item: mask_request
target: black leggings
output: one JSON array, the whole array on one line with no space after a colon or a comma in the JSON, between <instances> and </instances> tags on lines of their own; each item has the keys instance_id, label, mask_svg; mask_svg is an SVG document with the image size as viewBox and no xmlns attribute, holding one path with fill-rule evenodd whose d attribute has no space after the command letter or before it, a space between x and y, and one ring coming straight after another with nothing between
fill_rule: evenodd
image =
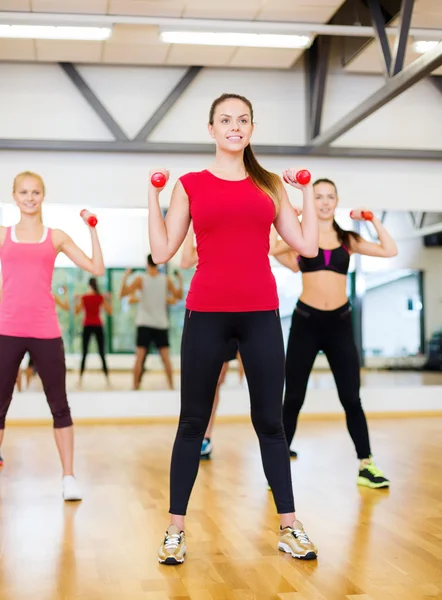
<instances>
[{"instance_id":1,"label":"black leggings","mask_svg":"<svg viewBox=\"0 0 442 600\"><path fill-rule=\"evenodd\" d=\"M91 336L95 335L97 341L99 353L101 358L104 372L107 378L108 372L105 355L104 344L104 331L102 326L84 326L83 333L83 355L81 365L80 375L83 375L85 368L86 358L88 353L88 349Z\"/></svg>"},{"instance_id":2,"label":"black leggings","mask_svg":"<svg viewBox=\"0 0 442 600\"><path fill-rule=\"evenodd\" d=\"M298 416L304 401L309 377L318 352L322 350L327 358L334 377L341 403L345 411L348 430L353 441L359 459L368 458L371 454L367 423L359 395L360 383L360 369L358 353L354 340L351 313L351 307L349 303L335 310L328 311L318 310L299 301L293 314L286 355L286 386L283 413L285 435L290 446L296 430Z\"/></svg>"},{"instance_id":3,"label":"black leggings","mask_svg":"<svg viewBox=\"0 0 442 600\"><path fill-rule=\"evenodd\" d=\"M0 430L5 429L5 420L11 401L14 387L21 362L26 352L29 353L42 381L45 393L53 418L55 429L72 426L72 420L67 398L65 382L66 378L66 368L63 342L61 338L49 339L24 338L0 335Z\"/></svg>"},{"instance_id":4,"label":"black leggings","mask_svg":"<svg viewBox=\"0 0 442 600\"><path fill-rule=\"evenodd\" d=\"M231 338L237 338L250 393L252 423L258 436L265 475L272 490L276 506L279 514L294 512L294 505L288 448L282 424L282 398L284 382L284 350L279 311L246 312L238 313L205 313L186 310L181 349L181 411L177 433L172 454L170 482L170 514L185 515L188 503L199 467L201 446L210 417L218 380Z\"/></svg>"}]
</instances>

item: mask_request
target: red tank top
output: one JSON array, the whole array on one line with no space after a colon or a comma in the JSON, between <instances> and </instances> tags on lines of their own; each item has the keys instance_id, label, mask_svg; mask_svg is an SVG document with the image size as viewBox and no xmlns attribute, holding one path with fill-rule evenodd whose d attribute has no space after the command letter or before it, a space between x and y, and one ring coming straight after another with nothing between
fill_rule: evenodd
<instances>
[{"instance_id":1,"label":"red tank top","mask_svg":"<svg viewBox=\"0 0 442 600\"><path fill-rule=\"evenodd\" d=\"M82 300L85 314L83 322L83 326L102 326L102 321L100 315L100 309L104 301L103 295L98 294L87 294L82 296Z\"/></svg>"},{"instance_id":2,"label":"red tank top","mask_svg":"<svg viewBox=\"0 0 442 600\"><path fill-rule=\"evenodd\" d=\"M220 179L207 170L185 174L180 180L189 198L190 210L197 242L198 264L187 296L186 307L190 310L205 312L248 312L278 309L279 303L276 284L269 262L270 229L274 219L274 204L271 198L263 192L248 178L238 181Z\"/></svg>"}]
</instances>

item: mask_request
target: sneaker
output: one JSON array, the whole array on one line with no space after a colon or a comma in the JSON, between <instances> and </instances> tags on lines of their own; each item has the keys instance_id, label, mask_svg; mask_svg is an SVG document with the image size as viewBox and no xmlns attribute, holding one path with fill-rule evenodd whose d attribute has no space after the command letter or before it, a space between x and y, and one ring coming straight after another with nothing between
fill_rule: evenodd
<instances>
[{"instance_id":1,"label":"sneaker","mask_svg":"<svg viewBox=\"0 0 442 600\"><path fill-rule=\"evenodd\" d=\"M175 525L171 525L166 532L164 540L158 551L158 559L161 564L171 565L175 565L183 563L186 552L186 544L185 533L179 530Z\"/></svg>"},{"instance_id":2,"label":"sneaker","mask_svg":"<svg viewBox=\"0 0 442 600\"><path fill-rule=\"evenodd\" d=\"M212 451L213 447L210 439L208 438L204 438L201 449L200 454L200 458L203 459L210 459L210 455Z\"/></svg>"},{"instance_id":3,"label":"sneaker","mask_svg":"<svg viewBox=\"0 0 442 600\"><path fill-rule=\"evenodd\" d=\"M371 459L370 463L362 464L359 470L359 475L357 479L357 485L363 486L375 489L381 488L385 488L390 486L389 480L384 476L382 471L377 467Z\"/></svg>"},{"instance_id":4,"label":"sneaker","mask_svg":"<svg viewBox=\"0 0 442 600\"><path fill-rule=\"evenodd\" d=\"M3 467L3 459L0 453L0 468Z\"/></svg>"},{"instance_id":5,"label":"sneaker","mask_svg":"<svg viewBox=\"0 0 442 600\"><path fill-rule=\"evenodd\" d=\"M296 451L289 449L289 452L290 458L297 458L298 456Z\"/></svg>"},{"instance_id":6,"label":"sneaker","mask_svg":"<svg viewBox=\"0 0 442 600\"><path fill-rule=\"evenodd\" d=\"M303 559L304 560L312 560L317 558L318 552L316 547L309 539L300 521L296 520L291 528L290 526L280 529L279 534L278 549L291 554L293 558Z\"/></svg>"},{"instance_id":7,"label":"sneaker","mask_svg":"<svg viewBox=\"0 0 442 600\"><path fill-rule=\"evenodd\" d=\"M82 500L82 495L76 480L73 476L64 476L62 482L62 491L63 497L65 501L78 501Z\"/></svg>"}]
</instances>

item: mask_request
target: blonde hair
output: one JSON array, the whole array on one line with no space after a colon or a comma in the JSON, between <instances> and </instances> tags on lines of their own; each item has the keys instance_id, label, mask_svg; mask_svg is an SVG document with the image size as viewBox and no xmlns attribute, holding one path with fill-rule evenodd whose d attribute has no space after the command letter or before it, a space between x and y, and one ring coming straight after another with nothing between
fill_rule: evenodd
<instances>
[{"instance_id":1,"label":"blonde hair","mask_svg":"<svg viewBox=\"0 0 442 600\"><path fill-rule=\"evenodd\" d=\"M32 178L36 180L40 183L41 186L43 191L43 195L45 195L46 189L45 190L45 185L43 179L39 174L29 171L25 171L20 173L14 178L13 187L13 194L14 192L15 194L17 185L19 184L21 180L27 177Z\"/></svg>"},{"instance_id":2,"label":"blonde hair","mask_svg":"<svg viewBox=\"0 0 442 600\"><path fill-rule=\"evenodd\" d=\"M244 150L244 164L248 175L255 185L271 198L275 206L275 213L278 213L280 201L280 194L283 186L279 176L274 173L268 171L260 165L254 153L250 144ZM254 116L252 104L246 97L236 94L225 93L213 101L209 114L209 124L213 125L216 108L222 103L230 99L236 99L242 101L249 108L252 125Z\"/></svg>"}]
</instances>

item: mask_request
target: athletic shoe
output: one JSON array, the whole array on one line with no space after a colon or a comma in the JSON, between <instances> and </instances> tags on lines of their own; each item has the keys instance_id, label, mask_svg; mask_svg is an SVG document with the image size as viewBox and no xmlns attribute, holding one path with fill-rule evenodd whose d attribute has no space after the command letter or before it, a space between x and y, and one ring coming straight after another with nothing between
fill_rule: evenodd
<instances>
[{"instance_id":1,"label":"athletic shoe","mask_svg":"<svg viewBox=\"0 0 442 600\"><path fill-rule=\"evenodd\" d=\"M200 458L203 459L210 459L210 455L212 451L213 447L210 439L208 438L204 438L201 449L200 454Z\"/></svg>"},{"instance_id":2,"label":"athletic shoe","mask_svg":"<svg viewBox=\"0 0 442 600\"><path fill-rule=\"evenodd\" d=\"M289 449L289 453L291 458L297 458L298 456L296 451Z\"/></svg>"},{"instance_id":3,"label":"athletic shoe","mask_svg":"<svg viewBox=\"0 0 442 600\"><path fill-rule=\"evenodd\" d=\"M0 468L3 467L3 459L0 453Z\"/></svg>"},{"instance_id":4,"label":"athletic shoe","mask_svg":"<svg viewBox=\"0 0 442 600\"><path fill-rule=\"evenodd\" d=\"M166 532L164 540L158 551L158 559L161 564L171 565L175 565L183 563L186 552L186 544L185 533L179 530L179 528L174 525L170 525Z\"/></svg>"},{"instance_id":5,"label":"athletic shoe","mask_svg":"<svg viewBox=\"0 0 442 600\"><path fill-rule=\"evenodd\" d=\"M64 476L62 482L62 491L63 497L65 501L82 501L82 494L76 480L73 476Z\"/></svg>"},{"instance_id":6,"label":"athletic shoe","mask_svg":"<svg viewBox=\"0 0 442 600\"><path fill-rule=\"evenodd\" d=\"M375 489L381 488L385 488L390 486L389 480L384 476L382 471L374 464L373 460L370 460L370 463L362 464L359 470L359 475L357 479L357 485L363 486Z\"/></svg>"},{"instance_id":7,"label":"athletic shoe","mask_svg":"<svg viewBox=\"0 0 442 600\"><path fill-rule=\"evenodd\" d=\"M293 558L296 558L306 560L312 560L317 558L318 551L314 544L309 539L300 521L296 520L291 527L289 526L279 530L279 534L278 549L291 554Z\"/></svg>"}]
</instances>

